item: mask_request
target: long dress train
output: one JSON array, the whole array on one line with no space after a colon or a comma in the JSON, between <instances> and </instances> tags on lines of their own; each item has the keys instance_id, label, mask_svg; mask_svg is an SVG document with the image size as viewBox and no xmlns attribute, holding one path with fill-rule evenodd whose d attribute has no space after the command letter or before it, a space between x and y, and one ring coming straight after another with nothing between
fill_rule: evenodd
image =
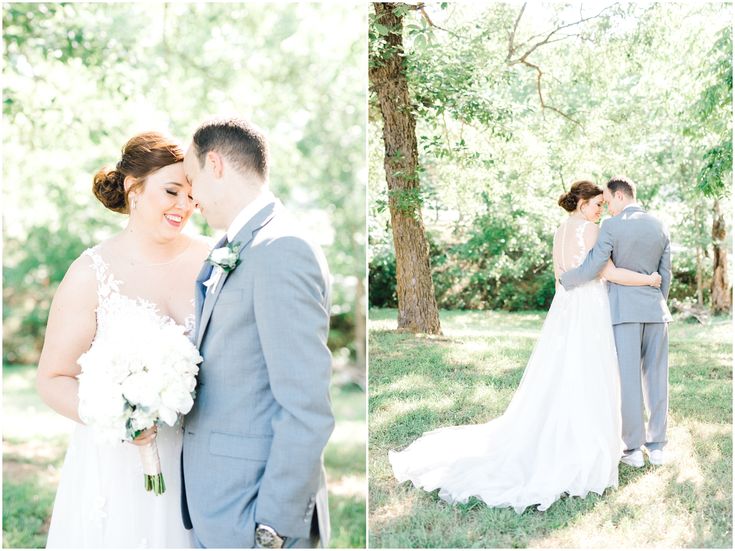
<instances>
[{"instance_id":1,"label":"long dress train","mask_svg":"<svg viewBox=\"0 0 735 551\"><path fill-rule=\"evenodd\" d=\"M618 463L622 453L619 375L606 284L598 279L568 292L560 287L557 291L519 386L503 415L484 424L447 427L428 432L401 452L389 451L389 458L396 478L401 482L409 480L417 487L432 491L438 488L440 497L449 502L465 502L474 495L492 507L512 507L520 514L529 506L538 505L538 510L545 510L564 493L575 496L586 496L590 491L602 494L606 488L618 485ZM555 237L555 256L563 270L581 264L587 250L582 239L583 223L571 218L559 228Z\"/></svg>"}]
</instances>

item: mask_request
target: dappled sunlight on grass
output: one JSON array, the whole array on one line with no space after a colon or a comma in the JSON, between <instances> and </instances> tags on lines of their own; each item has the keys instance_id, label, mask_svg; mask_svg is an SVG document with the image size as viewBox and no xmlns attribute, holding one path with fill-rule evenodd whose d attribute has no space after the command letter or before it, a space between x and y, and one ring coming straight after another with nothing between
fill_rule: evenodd
<instances>
[{"instance_id":1,"label":"dappled sunlight on grass","mask_svg":"<svg viewBox=\"0 0 735 551\"><path fill-rule=\"evenodd\" d=\"M371 330L376 331L394 331L397 327L397 321L394 316L392 319L382 318L384 319L378 319L370 318L370 326Z\"/></svg>"},{"instance_id":2,"label":"dappled sunlight on grass","mask_svg":"<svg viewBox=\"0 0 735 551\"><path fill-rule=\"evenodd\" d=\"M395 312L376 311L378 332L371 318L370 351L370 547L487 547L574 547L578 548L675 547L729 547L731 543L732 441L731 436L732 400L730 323L717 320L711 325L671 324L670 414L666 465L639 469L620 466L620 487L606 490L603 496L591 493L585 498L562 498L543 513L529 508L522 516L509 509L491 509L475 498L465 505L448 505L432 493L415 489L410 483L397 484L387 459L388 449L402 449L424 432L444 426L485 422L502 414L517 388L544 318L544 313L512 314L501 312L440 312L446 339L434 339L388 330L395 327Z\"/></svg>"},{"instance_id":3,"label":"dappled sunlight on grass","mask_svg":"<svg viewBox=\"0 0 735 551\"><path fill-rule=\"evenodd\" d=\"M701 525L691 513L700 501L708 498L704 494L708 480L702 466L702 461L695 452L695 440L705 438L710 434L722 434L724 430L713 428L700 432L701 425L693 431L683 425L669 428L669 443L666 448L668 463L658 467L647 465L638 471L621 465L621 474L635 476L612 492L591 511L577 519L564 529L530 542L530 546L545 547L585 547L589 548L610 547L610 530L615 530L615 541L630 547L654 546L671 548L692 546L692 536L702 529ZM718 500L726 497L723 491Z\"/></svg>"},{"instance_id":4,"label":"dappled sunlight on grass","mask_svg":"<svg viewBox=\"0 0 735 551\"><path fill-rule=\"evenodd\" d=\"M427 410L436 413L448 410L453 405L453 400L449 397L438 398L430 397L424 399L406 400L395 404L384 411L389 416L394 417L401 414L413 413L419 410Z\"/></svg>"},{"instance_id":5,"label":"dappled sunlight on grass","mask_svg":"<svg viewBox=\"0 0 735 551\"><path fill-rule=\"evenodd\" d=\"M19 463L24 463L41 465L55 463L59 463L65 452L67 447L67 439L57 438L55 439L22 441L3 439L3 454L4 460Z\"/></svg>"},{"instance_id":6,"label":"dappled sunlight on grass","mask_svg":"<svg viewBox=\"0 0 735 551\"><path fill-rule=\"evenodd\" d=\"M380 524L390 524L406 515L415 507L418 497L414 492L408 492L397 490L394 495L389 498L385 505L370 513L370 521L371 525ZM375 544L371 543L371 547Z\"/></svg>"},{"instance_id":7,"label":"dappled sunlight on grass","mask_svg":"<svg viewBox=\"0 0 735 551\"><path fill-rule=\"evenodd\" d=\"M35 412L26 412L15 414L3 414L3 436L9 438L20 438L37 437L42 438L58 436L70 437L77 423L58 415L51 417L46 414L39 411Z\"/></svg>"},{"instance_id":8,"label":"dappled sunlight on grass","mask_svg":"<svg viewBox=\"0 0 735 551\"><path fill-rule=\"evenodd\" d=\"M542 323L546 316L546 312L529 312L513 313L511 320L505 312L485 311L454 311L450 312L442 311L441 315L442 331L444 336L450 338L475 337L502 337L509 336L531 338L537 337ZM369 328L371 332L378 331L395 331L397 327L397 311L393 309L370 310Z\"/></svg>"},{"instance_id":9,"label":"dappled sunlight on grass","mask_svg":"<svg viewBox=\"0 0 735 551\"><path fill-rule=\"evenodd\" d=\"M455 338L468 337L509 337L536 338L538 335L538 331L521 329L505 331L499 327L494 329L472 328L466 328L459 330L448 330L445 332L446 336Z\"/></svg>"},{"instance_id":10,"label":"dappled sunlight on grass","mask_svg":"<svg viewBox=\"0 0 735 551\"><path fill-rule=\"evenodd\" d=\"M344 476L336 482L329 483L329 493L339 496L348 496L365 498L367 495L366 480L364 476Z\"/></svg>"},{"instance_id":11,"label":"dappled sunlight on grass","mask_svg":"<svg viewBox=\"0 0 735 551\"><path fill-rule=\"evenodd\" d=\"M482 355L488 352L491 348L491 343L486 340L480 339L468 340L458 343L459 345L457 351L462 353L472 355L470 356Z\"/></svg>"},{"instance_id":12,"label":"dappled sunlight on grass","mask_svg":"<svg viewBox=\"0 0 735 551\"><path fill-rule=\"evenodd\" d=\"M687 343L691 340L695 340L698 342L712 342L717 343L726 342L730 340L732 336L732 326L730 316L719 316L706 325L690 322L675 322L675 326L679 342Z\"/></svg>"},{"instance_id":13,"label":"dappled sunlight on grass","mask_svg":"<svg viewBox=\"0 0 735 551\"><path fill-rule=\"evenodd\" d=\"M34 379L23 375L23 373L11 371L7 376L3 377L3 390L7 393L16 393L24 391L29 391L34 389Z\"/></svg>"},{"instance_id":14,"label":"dappled sunlight on grass","mask_svg":"<svg viewBox=\"0 0 735 551\"><path fill-rule=\"evenodd\" d=\"M68 439L77 424L73 421L55 413L40 400L35 388L35 369L31 366L5 368L3 376L3 439L23 439L38 438L41 442L59 437Z\"/></svg>"},{"instance_id":15,"label":"dappled sunlight on grass","mask_svg":"<svg viewBox=\"0 0 735 551\"><path fill-rule=\"evenodd\" d=\"M388 384L386 388L391 391L398 393L403 393L408 394L420 390L430 386L430 381L426 375L415 373L408 373L398 378L396 378L394 382Z\"/></svg>"},{"instance_id":16,"label":"dappled sunlight on grass","mask_svg":"<svg viewBox=\"0 0 735 551\"><path fill-rule=\"evenodd\" d=\"M34 371L31 366L13 366L4 368L3 403L3 478L6 483L12 481L14 485L6 484L3 495L4 518L25 519L32 500L35 507L32 532L19 524L11 530L5 525L4 538L12 542L39 547L44 546L51 506L60 475L60 470L74 423L57 414L43 404L37 394L33 383ZM366 429L365 393L351 388L333 387L331 392L337 423L325 451L330 511L333 533L332 544L338 547L365 547L365 517L367 490L366 465Z\"/></svg>"},{"instance_id":17,"label":"dappled sunlight on grass","mask_svg":"<svg viewBox=\"0 0 735 551\"><path fill-rule=\"evenodd\" d=\"M484 405L488 407L506 394L502 393L493 387L478 387L473 390L472 395L472 401L478 404Z\"/></svg>"},{"instance_id":18,"label":"dappled sunlight on grass","mask_svg":"<svg viewBox=\"0 0 735 551\"><path fill-rule=\"evenodd\" d=\"M343 421L336 424L335 428L330 438L330 442L337 444L347 444L362 443L365 441L366 431L365 423L356 421Z\"/></svg>"}]
</instances>

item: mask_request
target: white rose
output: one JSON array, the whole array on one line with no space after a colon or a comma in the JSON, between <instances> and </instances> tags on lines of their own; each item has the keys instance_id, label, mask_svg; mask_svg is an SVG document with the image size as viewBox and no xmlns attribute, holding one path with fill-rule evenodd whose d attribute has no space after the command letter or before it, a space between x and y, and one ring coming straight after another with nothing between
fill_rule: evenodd
<instances>
[{"instance_id":1,"label":"white rose","mask_svg":"<svg viewBox=\"0 0 735 551\"><path fill-rule=\"evenodd\" d=\"M143 408L138 407L133 413L131 417L131 423L134 431L143 430L151 427L155 424L156 416L154 412L148 411Z\"/></svg>"},{"instance_id":2,"label":"white rose","mask_svg":"<svg viewBox=\"0 0 735 551\"><path fill-rule=\"evenodd\" d=\"M165 423L170 426L174 425L177 419L177 412L173 409L169 408L162 404L158 411L160 419Z\"/></svg>"},{"instance_id":3,"label":"white rose","mask_svg":"<svg viewBox=\"0 0 735 551\"><path fill-rule=\"evenodd\" d=\"M193 400L189 391L182 385L179 383L171 386L163 391L161 398L163 405L173 410L184 414L189 412L193 405Z\"/></svg>"},{"instance_id":4,"label":"white rose","mask_svg":"<svg viewBox=\"0 0 735 551\"><path fill-rule=\"evenodd\" d=\"M210 255L212 262L219 264L225 262L231 254L231 250L227 247L222 247L212 251Z\"/></svg>"},{"instance_id":5,"label":"white rose","mask_svg":"<svg viewBox=\"0 0 735 551\"><path fill-rule=\"evenodd\" d=\"M153 409L159 400L156 390L149 382L148 373L142 372L130 376L121 384L123 396L131 403L146 408Z\"/></svg>"}]
</instances>

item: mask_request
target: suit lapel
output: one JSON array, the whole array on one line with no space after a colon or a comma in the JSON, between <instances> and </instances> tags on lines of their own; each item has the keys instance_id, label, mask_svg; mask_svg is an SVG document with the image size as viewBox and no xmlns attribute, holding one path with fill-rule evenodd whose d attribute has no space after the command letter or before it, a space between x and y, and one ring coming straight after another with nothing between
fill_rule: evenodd
<instances>
[{"instance_id":1,"label":"suit lapel","mask_svg":"<svg viewBox=\"0 0 735 551\"><path fill-rule=\"evenodd\" d=\"M253 217L238 233L233 242L240 244L239 257L241 261L245 251L249 248L256 233L272 219L278 207L280 207L280 201L274 200L258 212ZM200 348L208 323L210 319L218 297L224 286L228 277L231 272L224 272L221 277L216 289L212 292L205 292L198 332L197 333L197 348Z\"/></svg>"},{"instance_id":2,"label":"suit lapel","mask_svg":"<svg viewBox=\"0 0 735 551\"><path fill-rule=\"evenodd\" d=\"M196 279L195 288L195 306L196 322L195 335L197 346L200 342L199 336L202 323L202 318L204 306L206 302L207 288L204 283L210 277L214 267L211 263L205 260L199 273ZM216 243L212 250L222 247L225 243L227 238L225 235Z\"/></svg>"}]
</instances>

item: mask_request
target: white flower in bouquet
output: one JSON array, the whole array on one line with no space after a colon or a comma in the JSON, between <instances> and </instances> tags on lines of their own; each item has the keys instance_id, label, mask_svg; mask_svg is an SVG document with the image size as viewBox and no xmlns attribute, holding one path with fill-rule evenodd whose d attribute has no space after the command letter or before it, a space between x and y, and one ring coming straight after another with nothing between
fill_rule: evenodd
<instances>
[{"instance_id":1,"label":"white flower in bouquet","mask_svg":"<svg viewBox=\"0 0 735 551\"><path fill-rule=\"evenodd\" d=\"M161 391L160 386L154 378L149 376L146 371L132 373L121 382L120 389L125 399L129 404L138 406L138 409L155 410L160 402L159 392Z\"/></svg>"},{"instance_id":2,"label":"white flower in bouquet","mask_svg":"<svg viewBox=\"0 0 735 551\"><path fill-rule=\"evenodd\" d=\"M81 420L92 427L101 438L109 441L132 440L145 430L161 423L173 426L180 415L188 413L192 409L198 365L202 360L196 348L186 336L184 328L173 323L163 323L152 308L126 309L126 314L118 316L97 335L93 346L77 360L81 367L79 377L79 413ZM158 495L166 491L155 441L149 445L140 447L146 489Z\"/></svg>"}]
</instances>

